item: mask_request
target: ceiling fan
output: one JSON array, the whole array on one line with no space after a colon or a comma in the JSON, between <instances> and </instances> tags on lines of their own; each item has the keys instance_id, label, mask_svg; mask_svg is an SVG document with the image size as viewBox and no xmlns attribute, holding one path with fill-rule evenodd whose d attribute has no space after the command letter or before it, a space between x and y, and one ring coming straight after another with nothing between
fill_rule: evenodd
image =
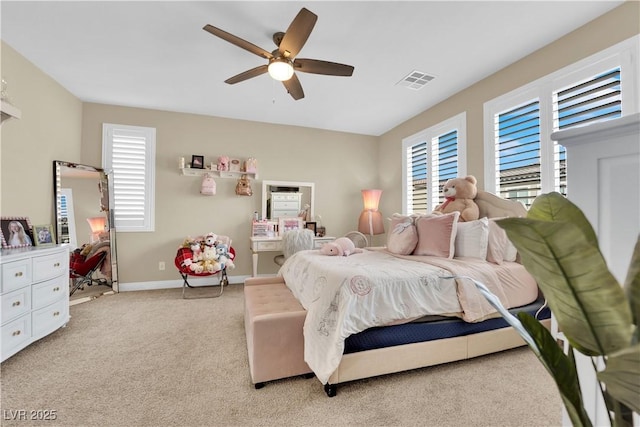
<instances>
[{"instance_id":1,"label":"ceiling fan","mask_svg":"<svg viewBox=\"0 0 640 427\"><path fill-rule=\"evenodd\" d=\"M305 44L317 20L317 15L303 7L291 23L285 33L277 32L273 34L273 41L279 47L271 53L247 41L211 25L203 26L204 30L226 41L268 60L268 64L259 66L241 73L226 80L225 83L235 84L268 72L274 79L282 81L289 94L296 100L304 98L304 92L294 70L307 73L340 76L351 76L354 70L353 66L315 59L295 58Z\"/></svg>"}]
</instances>

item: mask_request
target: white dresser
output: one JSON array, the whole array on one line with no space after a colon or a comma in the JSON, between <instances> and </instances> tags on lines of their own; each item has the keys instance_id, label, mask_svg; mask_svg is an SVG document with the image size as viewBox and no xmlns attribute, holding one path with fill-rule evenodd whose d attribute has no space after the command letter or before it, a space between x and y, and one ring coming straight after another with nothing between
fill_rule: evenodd
<instances>
[{"instance_id":1,"label":"white dresser","mask_svg":"<svg viewBox=\"0 0 640 427\"><path fill-rule=\"evenodd\" d=\"M35 341L66 325L69 319L69 252L66 246L57 245L52 247L33 247L14 249L3 249L0 256L1 291L0 300L1 338L0 356L2 362Z\"/></svg>"},{"instance_id":2,"label":"white dresser","mask_svg":"<svg viewBox=\"0 0 640 427\"><path fill-rule=\"evenodd\" d=\"M271 212L269 217L273 219L283 217L297 217L301 209L301 205L302 193L284 192L271 192L270 207Z\"/></svg>"}]
</instances>

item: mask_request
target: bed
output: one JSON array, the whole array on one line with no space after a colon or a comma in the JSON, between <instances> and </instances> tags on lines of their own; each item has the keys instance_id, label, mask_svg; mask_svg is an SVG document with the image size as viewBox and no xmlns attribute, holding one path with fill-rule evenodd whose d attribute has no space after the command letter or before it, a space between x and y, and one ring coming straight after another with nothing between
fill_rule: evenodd
<instances>
[{"instance_id":1,"label":"bed","mask_svg":"<svg viewBox=\"0 0 640 427\"><path fill-rule=\"evenodd\" d=\"M322 255L316 250L298 252L288 259L278 273L307 312L304 328L304 346L305 360L323 384L328 395L334 397L339 383L479 356L523 345L523 341L479 293L472 282L461 277L468 276L485 283L507 308L514 312L524 310L543 319L551 316L548 310L541 310L543 302L535 281L517 261L517 254L504 233L490 218L525 216L526 210L522 204L500 198L487 192L479 191L476 201L480 209L481 220L470 223L458 223L454 214L432 218L410 219L417 226L407 229L408 217L396 216L391 220L386 247L369 249L348 257L330 257ZM413 236L400 241L391 234L394 229L397 235ZM404 227L415 235L400 231Z\"/></svg>"}]
</instances>

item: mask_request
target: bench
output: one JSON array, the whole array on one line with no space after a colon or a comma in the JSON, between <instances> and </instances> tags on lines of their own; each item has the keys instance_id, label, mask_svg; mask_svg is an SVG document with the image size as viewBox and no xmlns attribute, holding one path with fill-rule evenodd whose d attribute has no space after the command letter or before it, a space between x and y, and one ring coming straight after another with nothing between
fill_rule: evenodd
<instances>
[{"instance_id":1,"label":"bench","mask_svg":"<svg viewBox=\"0 0 640 427\"><path fill-rule=\"evenodd\" d=\"M303 375L309 378L314 375L304 360L304 347L303 328L306 312L284 283L284 279L280 277L270 277L268 278L251 278L246 280L244 288L245 306L245 330L251 379L256 389L262 388L265 382L294 376Z\"/></svg>"}]
</instances>

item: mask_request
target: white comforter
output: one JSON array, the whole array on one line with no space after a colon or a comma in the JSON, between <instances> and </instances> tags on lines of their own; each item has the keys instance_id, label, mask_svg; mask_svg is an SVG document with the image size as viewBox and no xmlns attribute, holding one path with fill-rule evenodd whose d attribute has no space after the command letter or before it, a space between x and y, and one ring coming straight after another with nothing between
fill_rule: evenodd
<instances>
[{"instance_id":1,"label":"white comforter","mask_svg":"<svg viewBox=\"0 0 640 427\"><path fill-rule=\"evenodd\" d=\"M339 364L344 350L344 342L347 337L371 327L405 322L429 314L465 315L458 298L459 286L453 279L443 279L442 276L448 276L452 273L441 266L437 267L426 263L402 259L386 252L365 250L364 253L343 257L321 255L317 250L299 252L288 258L279 273L284 278L287 285L308 312L304 326L305 344L305 360L322 383L326 383ZM474 304L481 305L484 300L481 296ZM478 320L489 312L478 313ZM491 280L487 276L478 279ZM488 310L494 311L487 303Z\"/></svg>"}]
</instances>

